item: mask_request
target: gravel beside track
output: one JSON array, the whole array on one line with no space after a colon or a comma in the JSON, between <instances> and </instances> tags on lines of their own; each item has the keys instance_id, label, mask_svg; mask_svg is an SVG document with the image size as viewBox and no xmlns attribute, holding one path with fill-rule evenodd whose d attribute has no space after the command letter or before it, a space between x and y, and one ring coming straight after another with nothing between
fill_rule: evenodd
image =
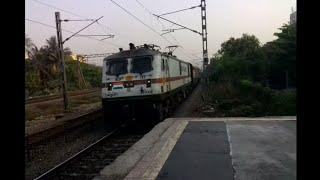
<instances>
[{"instance_id":1,"label":"gravel beside track","mask_svg":"<svg viewBox=\"0 0 320 180\"><path fill-rule=\"evenodd\" d=\"M67 132L48 139L39 143L29 146L29 158L27 152L26 152L25 156L25 176L26 180L33 179L75 154L113 130L110 127L106 126L102 118L101 118L79 127L73 129Z\"/></svg>"},{"instance_id":2,"label":"gravel beside track","mask_svg":"<svg viewBox=\"0 0 320 180\"><path fill-rule=\"evenodd\" d=\"M101 119L90 125L87 125L81 128L78 128L66 134L56 137L38 145L32 146L30 152L30 161L26 160L26 179L33 179L38 177L52 168L61 163L100 139L114 130L106 124ZM126 151L132 145L140 139L143 135L149 131L153 127L145 127L133 122L122 129L117 133L107 138L92 148L89 149L84 153L67 163L67 167L64 165L55 172L53 176L51 175L41 179L91 179L98 174L101 169L110 163L119 155Z\"/></svg>"}]
</instances>

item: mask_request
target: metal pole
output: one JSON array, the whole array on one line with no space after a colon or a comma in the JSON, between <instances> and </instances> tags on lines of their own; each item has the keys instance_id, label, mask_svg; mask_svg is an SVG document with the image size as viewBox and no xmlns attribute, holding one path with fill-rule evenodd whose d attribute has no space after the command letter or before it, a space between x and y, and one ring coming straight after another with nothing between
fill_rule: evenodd
<instances>
[{"instance_id":1,"label":"metal pole","mask_svg":"<svg viewBox=\"0 0 320 180\"><path fill-rule=\"evenodd\" d=\"M206 5L205 0L201 0L201 14L202 30L202 38L203 54L203 70L205 70L205 69L208 64L208 59L207 42L207 30L206 13Z\"/></svg>"},{"instance_id":2,"label":"metal pole","mask_svg":"<svg viewBox=\"0 0 320 180\"><path fill-rule=\"evenodd\" d=\"M67 83L65 67L64 55L63 46L62 36L61 25L60 12L55 12L56 24L57 34L58 46L59 52L58 50L58 55L60 62L60 66L62 78L61 83L63 98L64 106L64 110L67 110L68 106L68 100L66 88L67 88Z\"/></svg>"}]
</instances>

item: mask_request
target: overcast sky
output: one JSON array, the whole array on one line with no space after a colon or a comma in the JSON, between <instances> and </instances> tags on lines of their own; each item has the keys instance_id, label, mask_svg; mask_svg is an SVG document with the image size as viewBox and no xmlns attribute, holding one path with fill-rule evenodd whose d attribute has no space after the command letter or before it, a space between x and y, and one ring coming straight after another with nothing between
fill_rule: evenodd
<instances>
[{"instance_id":1,"label":"overcast sky","mask_svg":"<svg viewBox=\"0 0 320 180\"><path fill-rule=\"evenodd\" d=\"M196 65L201 65L202 49L201 36L188 30L180 30L162 36L170 41L168 42L164 39L128 14L109 0L26 0L25 13L26 18L44 23L55 27L55 20L54 11L60 11L62 19L72 19L74 20L88 18L92 19L105 16L99 21L100 25L94 24L79 34L115 34L114 38L101 41L91 39L83 37L73 37L63 45L70 48L75 54L87 54L117 52L119 47L127 49L130 42L140 45L145 43L156 44L160 46L164 52L165 47L172 44L183 46L174 52L180 59L190 62ZM220 47L221 43L232 37L238 38L244 33L252 34L256 36L262 44L275 39L273 33L278 31L279 27L288 22L292 7L296 10L296 0L207 0L208 48L210 58ZM150 15L150 13L160 14L186 8L200 4L200 0L113 0L129 11L149 26L161 34L163 29L174 28L180 28ZM38 47L42 46L49 37L56 34L55 28L48 27L32 22L25 20L25 32ZM201 21L200 8L194 9L165 16L164 17L195 30L201 32ZM75 21L73 22L62 22L62 29L76 32L91 22L83 22ZM101 58L91 59L91 63L101 64ZM58 10L40 3L42 2L54 6L63 10ZM72 34L67 32L63 32L63 40Z\"/></svg>"}]
</instances>

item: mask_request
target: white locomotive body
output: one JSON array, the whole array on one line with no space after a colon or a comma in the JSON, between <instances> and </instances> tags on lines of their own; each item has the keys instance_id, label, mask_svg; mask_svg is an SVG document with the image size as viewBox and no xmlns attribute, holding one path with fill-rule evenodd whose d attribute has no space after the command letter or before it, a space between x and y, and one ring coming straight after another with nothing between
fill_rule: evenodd
<instances>
[{"instance_id":1,"label":"white locomotive body","mask_svg":"<svg viewBox=\"0 0 320 180\"><path fill-rule=\"evenodd\" d=\"M174 102L171 101L178 101L174 98L182 98L186 96L196 82L193 76L194 69L191 64L180 60L174 56L152 49L147 45L139 48L131 47L130 50L120 52L105 58L103 62L103 71L102 80L103 84L102 93L103 108L106 118L111 118L120 117L125 112L131 115L148 112L155 110L152 114L156 114L158 118L155 119L162 119Z\"/></svg>"}]
</instances>

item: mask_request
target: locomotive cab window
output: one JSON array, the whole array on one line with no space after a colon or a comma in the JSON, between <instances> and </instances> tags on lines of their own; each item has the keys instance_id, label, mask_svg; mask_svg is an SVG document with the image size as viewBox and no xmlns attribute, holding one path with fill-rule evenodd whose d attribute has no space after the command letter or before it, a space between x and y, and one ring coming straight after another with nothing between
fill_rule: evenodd
<instances>
[{"instance_id":1,"label":"locomotive cab window","mask_svg":"<svg viewBox=\"0 0 320 180\"><path fill-rule=\"evenodd\" d=\"M106 74L109 75L117 75L117 76L122 74L126 74L127 73L127 69L128 61L125 59L113 59L115 60L110 60L106 62Z\"/></svg>"},{"instance_id":2,"label":"locomotive cab window","mask_svg":"<svg viewBox=\"0 0 320 180\"><path fill-rule=\"evenodd\" d=\"M182 75L182 71L181 62L179 62L180 75Z\"/></svg>"},{"instance_id":3,"label":"locomotive cab window","mask_svg":"<svg viewBox=\"0 0 320 180\"><path fill-rule=\"evenodd\" d=\"M134 73L138 73L143 74L141 73L149 72L153 70L152 63L152 57L148 56L149 57L137 57L133 58L132 63L132 67L131 72Z\"/></svg>"}]
</instances>

